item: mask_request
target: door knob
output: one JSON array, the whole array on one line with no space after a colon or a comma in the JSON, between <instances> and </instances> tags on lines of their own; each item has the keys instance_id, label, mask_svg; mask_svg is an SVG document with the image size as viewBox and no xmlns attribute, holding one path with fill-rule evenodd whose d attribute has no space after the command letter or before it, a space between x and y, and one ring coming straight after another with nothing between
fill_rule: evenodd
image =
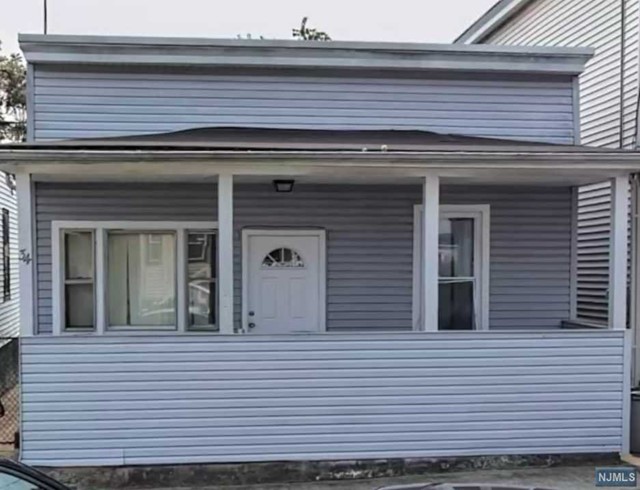
<instances>
[{"instance_id":1,"label":"door knob","mask_svg":"<svg viewBox=\"0 0 640 490\"><path fill-rule=\"evenodd\" d=\"M255 328L256 324L255 326L255 323L249 323L248 326L249 329L251 329Z\"/></svg>"},{"instance_id":2,"label":"door knob","mask_svg":"<svg viewBox=\"0 0 640 490\"><path fill-rule=\"evenodd\" d=\"M254 316L255 314L255 312L253 311L249 311L248 314L250 316Z\"/></svg>"}]
</instances>

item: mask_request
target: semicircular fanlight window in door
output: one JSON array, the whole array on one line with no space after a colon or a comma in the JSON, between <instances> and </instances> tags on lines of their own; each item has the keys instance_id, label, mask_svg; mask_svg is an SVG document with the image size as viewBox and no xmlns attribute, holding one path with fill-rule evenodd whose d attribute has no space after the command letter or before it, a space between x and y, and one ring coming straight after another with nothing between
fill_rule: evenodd
<instances>
[{"instance_id":1,"label":"semicircular fanlight window in door","mask_svg":"<svg viewBox=\"0 0 640 490\"><path fill-rule=\"evenodd\" d=\"M262 267L267 268L304 268L304 262L301 256L296 251L289 248L283 247L272 250L265 256L262 262Z\"/></svg>"}]
</instances>

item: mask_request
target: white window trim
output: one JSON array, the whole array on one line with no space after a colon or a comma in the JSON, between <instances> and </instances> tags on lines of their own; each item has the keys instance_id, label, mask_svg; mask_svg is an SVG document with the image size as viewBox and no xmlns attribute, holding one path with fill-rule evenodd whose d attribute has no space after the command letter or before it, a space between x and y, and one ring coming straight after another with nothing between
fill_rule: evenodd
<instances>
[{"instance_id":1,"label":"white window trim","mask_svg":"<svg viewBox=\"0 0 640 490\"><path fill-rule=\"evenodd\" d=\"M439 207L440 215L446 215L450 217L471 217L476 219L475 230L475 260L474 260L476 272L479 276L477 302L476 307L478 311L477 316L479 322L476 330L489 330L489 310L490 292L489 288L490 270L490 205L479 204L477 205L443 205ZM422 205L417 203L414 207L413 256L413 286L412 319L413 330L423 331L421 309L422 311L421 291L422 291L420 266L422 262L422 242L420 232L422 228Z\"/></svg>"},{"instance_id":2,"label":"white window trim","mask_svg":"<svg viewBox=\"0 0 640 490\"><path fill-rule=\"evenodd\" d=\"M97 284L96 278L97 274L96 267L97 245L96 230L89 228L74 228L72 229L61 229L57 235L58 238L52 248L52 253L59 261L52 275L59 287L60 293L60 301L54 303L53 316L60 318L60 324L64 323L66 316L64 297L66 290L67 282L65 270L66 266L66 259L64 251L64 232L77 232L90 233L92 239L91 250L93 259L91 283L93 287L93 316L94 328L78 328L73 331L80 333L89 333L94 332L96 328L97 316L96 306L97 292L96 290Z\"/></svg>"},{"instance_id":3,"label":"white window trim","mask_svg":"<svg viewBox=\"0 0 640 490\"><path fill-rule=\"evenodd\" d=\"M101 334L129 332L135 333L156 334L160 331L170 331L186 332L188 319L187 310L186 234L189 231L218 230L218 221L79 221L56 220L51 223L52 257L52 291L53 335ZM107 231L122 231L120 230L141 231L167 231L176 233L176 255L177 259L176 280L177 293L176 297L177 325L173 326L143 327L107 327L106 322L106 242ZM62 232L67 230L93 230L95 239L94 275L95 315L95 329L91 331L68 331L64 329L63 307L64 293L64 273L62 269L64 262L63 256L64 248L61 241ZM201 329L199 332L212 332Z\"/></svg>"},{"instance_id":4,"label":"white window trim","mask_svg":"<svg viewBox=\"0 0 640 490\"><path fill-rule=\"evenodd\" d=\"M248 299L249 289L248 285L249 277L248 265L249 257L249 237L254 236L311 236L319 238L319 295L318 299L319 305L319 332L326 332L326 310L327 306L326 297L326 230L322 229L286 229L252 228L242 230L242 298L241 321L241 331L245 332L245 326L249 322L248 307Z\"/></svg>"}]
</instances>

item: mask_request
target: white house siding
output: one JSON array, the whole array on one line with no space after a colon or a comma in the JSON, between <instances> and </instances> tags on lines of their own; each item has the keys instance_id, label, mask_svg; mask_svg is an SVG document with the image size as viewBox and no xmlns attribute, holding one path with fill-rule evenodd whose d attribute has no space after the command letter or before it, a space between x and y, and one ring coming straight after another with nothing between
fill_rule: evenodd
<instances>
[{"instance_id":1,"label":"white house siding","mask_svg":"<svg viewBox=\"0 0 640 490\"><path fill-rule=\"evenodd\" d=\"M493 44L541 46L579 46L596 48L596 53L580 77L581 143L590 145L617 148L621 147L632 149L636 147L638 96L640 5L639 0L533 0L518 14L502 25L481 42ZM578 283L578 317L583 320L599 323L606 323L607 315L609 212L610 186L606 183L586 187L580 190L579 200Z\"/></svg>"},{"instance_id":2,"label":"white house siding","mask_svg":"<svg viewBox=\"0 0 640 490\"><path fill-rule=\"evenodd\" d=\"M580 79L581 108L581 139L584 144L613 147L619 147L621 135L620 65L621 61L621 15L620 0L533 0L517 15L482 41L486 44L496 44L534 46L591 47L596 48L596 54L588 64ZM630 32L635 31L632 27L633 14L629 19ZM633 58L637 65L637 56Z\"/></svg>"},{"instance_id":3,"label":"white house siding","mask_svg":"<svg viewBox=\"0 0 640 490\"><path fill-rule=\"evenodd\" d=\"M174 336L28 337L22 343L23 404L22 411L22 460L28 464L56 466L265 461L435 457L478 455L620 452L623 445L623 331L606 331L538 333L499 332L344 335L335 334L274 337L250 336Z\"/></svg>"},{"instance_id":4,"label":"white house siding","mask_svg":"<svg viewBox=\"0 0 640 490\"><path fill-rule=\"evenodd\" d=\"M276 194L270 184L252 185L235 185L235 299L236 321L240 321L241 292L240 231L243 227L277 226L321 227L327 230L327 324L329 331L411 330L413 232L413 206L421 201L421 186L321 185L297 184L292 194ZM569 188L495 186L446 187L442 188L442 203L491 204L490 326L495 329L554 328L569 317L571 200ZM38 320L40 333L51 333L51 220L217 220L215 184L87 184L37 183L36 190Z\"/></svg>"},{"instance_id":5,"label":"white house siding","mask_svg":"<svg viewBox=\"0 0 640 490\"><path fill-rule=\"evenodd\" d=\"M84 68L64 65L64 69L36 65L34 75L34 136L36 141L71 138L116 136L162 132L209 126L238 126L292 128L357 129L417 129L453 133L561 143L570 143L574 141L571 79L567 77L533 77L489 75L448 76L419 73L389 76L379 73L327 72L323 73L276 71L257 72L190 70L180 68L158 71L128 68Z\"/></svg>"},{"instance_id":6,"label":"white house siding","mask_svg":"<svg viewBox=\"0 0 640 490\"><path fill-rule=\"evenodd\" d=\"M19 294L18 259L19 253L18 249L17 226L17 200L15 191L9 185L5 174L0 171L0 224L2 216L1 210L6 208L9 212L10 231L9 236L10 262L10 299L3 302L2 291L4 273L2 259L2 251L0 246L0 345L4 344L1 338L14 337L19 335Z\"/></svg>"}]
</instances>

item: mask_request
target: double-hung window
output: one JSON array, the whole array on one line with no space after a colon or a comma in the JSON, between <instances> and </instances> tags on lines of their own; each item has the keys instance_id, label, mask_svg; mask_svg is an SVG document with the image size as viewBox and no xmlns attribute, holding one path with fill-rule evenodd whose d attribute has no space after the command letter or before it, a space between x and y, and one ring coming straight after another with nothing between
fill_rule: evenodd
<instances>
[{"instance_id":1,"label":"double-hung window","mask_svg":"<svg viewBox=\"0 0 640 490\"><path fill-rule=\"evenodd\" d=\"M215 232L207 231L190 231L187 236L187 271L188 293L188 326L193 329L206 329L216 324L216 306L217 296L216 292L217 262L217 245Z\"/></svg>"},{"instance_id":2,"label":"double-hung window","mask_svg":"<svg viewBox=\"0 0 640 490\"><path fill-rule=\"evenodd\" d=\"M490 209L488 205L440 205L438 253L439 276L438 281L438 330L472 330L488 328L489 308L489 231ZM414 288L413 317L414 329L423 329L423 310L422 291L423 285L422 206L416 206L414 220Z\"/></svg>"},{"instance_id":3,"label":"double-hung window","mask_svg":"<svg viewBox=\"0 0 640 490\"><path fill-rule=\"evenodd\" d=\"M76 229L74 230L64 230L60 236L63 247L62 265L63 273L63 287L61 291L64 296L61 307L62 314L61 319L64 323L66 330L75 331L93 330L95 326L95 292L94 281L95 249L94 230Z\"/></svg>"},{"instance_id":4,"label":"double-hung window","mask_svg":"<svg viewBox=\"0 0 640 490\"><path fill-rule=\"evenodd\" d=\"M216 294L217 258L216 222L171 223L154 222L53 222L54 328L55 332L132 330L141 331L168 330L217 330L217 298Z\"/></svg>"}]
</instances>

